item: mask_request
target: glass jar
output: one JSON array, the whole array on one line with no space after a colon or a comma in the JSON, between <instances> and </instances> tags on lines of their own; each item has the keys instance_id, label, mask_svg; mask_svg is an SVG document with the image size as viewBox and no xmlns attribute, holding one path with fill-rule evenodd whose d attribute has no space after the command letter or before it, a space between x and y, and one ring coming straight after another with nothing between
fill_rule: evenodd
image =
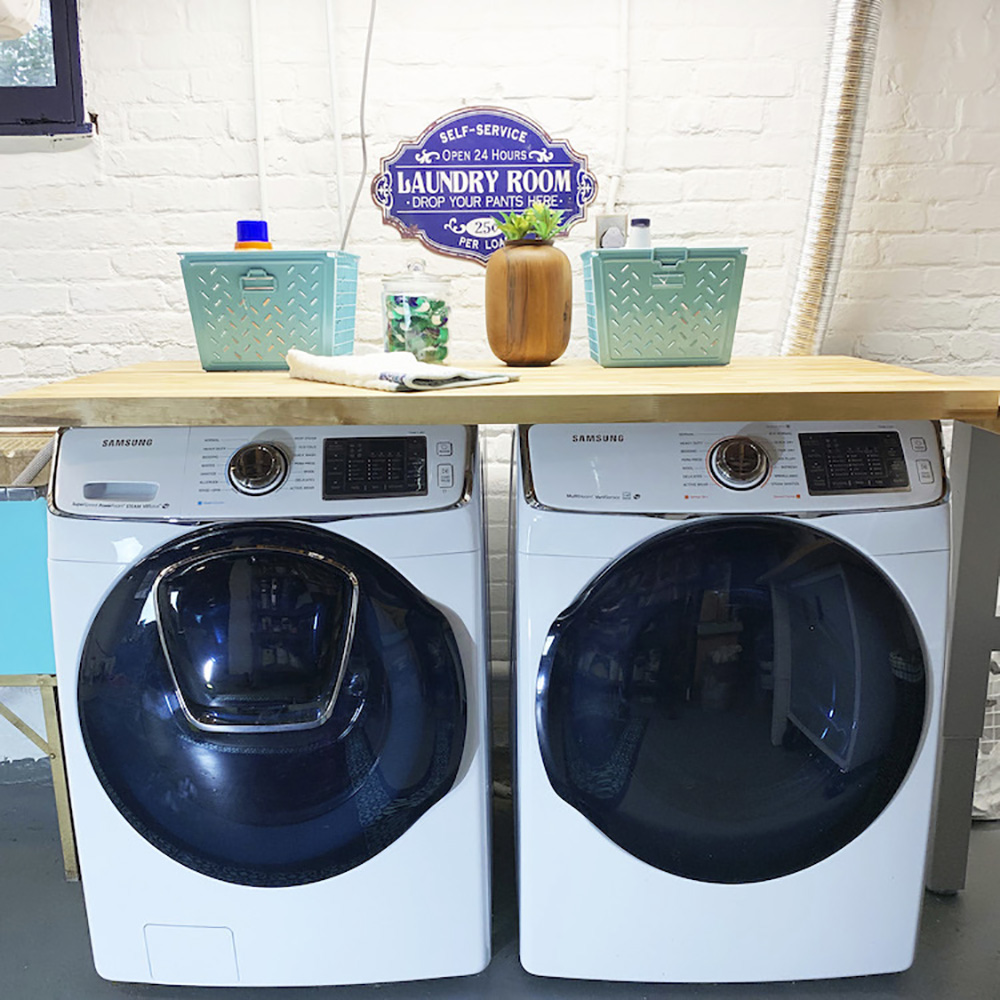
<instances>
[{"instance_id":1,"label":"glass jar","mask_svg":"<svg viewBox=\"0 0 1000 1000\"><path fill-rule=\"evenodd\" d=\"M385 351L410 351L421 361L441 363L447 358L449 337L449 280L427 274L424 259L415 259L408 263L406 273L383 280L383 292L382 296L384 343Z\"/></svg>"}]
</instances>

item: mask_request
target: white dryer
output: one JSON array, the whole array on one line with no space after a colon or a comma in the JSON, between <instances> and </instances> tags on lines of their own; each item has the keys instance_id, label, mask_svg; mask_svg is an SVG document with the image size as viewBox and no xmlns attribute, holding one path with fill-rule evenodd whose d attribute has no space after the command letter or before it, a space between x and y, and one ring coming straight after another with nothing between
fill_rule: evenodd
<instances>
[{"instance_id":1,"label":"white dryer","mask_svg":"<svg viewBox=\"0 0 1000 1000\"><path fill-rule=\"evenodd\" d=\"M71 798L95 967L108 980L165 984L266 986L365 983L473 974L485 968L490 954L488 764L483 526L476 431L465 427L172 428L70 429L59 437L50 502L49 565L60 705Z\"/></svg>"},{"instance_id":2,"label":"white dryer","mask_svg":"<svg viewBox=\"0 0 1000 1000\"><path fill-rule=\"evenodd\" d=\"M938 428L929 422L535 426L520 429L515 509L515 781L521 962L531 974L589 979L682 982L761 981L853 976L902 970L912 963L921 906L941 708L949 552L948 513Z\"/></svg>"}]
</instances>

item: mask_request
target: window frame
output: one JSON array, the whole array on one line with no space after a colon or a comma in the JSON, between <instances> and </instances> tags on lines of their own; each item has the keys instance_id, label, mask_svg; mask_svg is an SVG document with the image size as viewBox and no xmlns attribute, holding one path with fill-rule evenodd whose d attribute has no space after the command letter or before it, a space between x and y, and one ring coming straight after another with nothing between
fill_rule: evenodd
<instances>
[{"instance_id":1,"label":"window frame","mask_svg":"<svg viewBox=\"0 0 1000 1000\"><path fill-rule=\"evenodd\" d=\"M77 0L50 0L52 21L52 40L56 79L55 87L0 87L0 136L18 135L90 134L93 126L85 120L79 38Z\"/></svg>"}]
</instances>

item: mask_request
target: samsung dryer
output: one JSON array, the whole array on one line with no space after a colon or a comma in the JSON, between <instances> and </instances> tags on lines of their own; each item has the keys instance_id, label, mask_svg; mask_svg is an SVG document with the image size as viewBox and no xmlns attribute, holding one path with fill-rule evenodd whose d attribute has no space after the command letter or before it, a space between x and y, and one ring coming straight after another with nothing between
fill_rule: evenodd
<instances>
[{"instance_id":1,"label":"samsung dryer","mask_svg":"<svg viewBox=\"0 0 1000 1000\"><path fill-rule=\"evenodd\" d=\"M49 564L59 694L70 794L95 965L110 980L189 985L311 985L382 982L477 973L489 960L488 752L483 529L476 431L465 427L337 427L70 429L59 437L50 503Z\"/></svg>"},{"instance_id":2,"label":"samsung dryer","mask_svg":"<svg viewBox=\"0 0 1000 1000\"><path fill-rule=\"evenodd\" d=\"M938 430L931 422L533 426L519 430L515 508L515 782L521 961L527 971L541 975L612 980L695 982L791 980L893 972L912 964L921 906L941 710L949 556L948 511Z\"/></svg>"}]
</instances>

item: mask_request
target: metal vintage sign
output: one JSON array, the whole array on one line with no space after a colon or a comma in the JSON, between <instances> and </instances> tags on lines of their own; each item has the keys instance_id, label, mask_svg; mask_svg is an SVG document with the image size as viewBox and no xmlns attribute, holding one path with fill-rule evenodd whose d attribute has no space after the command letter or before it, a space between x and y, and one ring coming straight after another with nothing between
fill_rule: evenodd
<instances>
[{"instance_id":1,"label":"metal vintage sign","mask_svg":"<svg viewBox=\"0 0 1000 1000\"><path fill-rule=\"evenodd\" d=\"M415 140L401 142L393 154L381 160L381 167L372 184L372 198L382 209L383 223L397 227L404 237L420 239L430 250L445 255L472 259L483 263L505 241L493 219L502 212L522 212L538 201L564 211L564 222L570 225L585 218L586 207L596 196L597 184L584 156L575 152L566 140L552 140L538 125L516 112L494 107L475 107L455 111L432 124Z\"/></svg>"}]
</instances>

